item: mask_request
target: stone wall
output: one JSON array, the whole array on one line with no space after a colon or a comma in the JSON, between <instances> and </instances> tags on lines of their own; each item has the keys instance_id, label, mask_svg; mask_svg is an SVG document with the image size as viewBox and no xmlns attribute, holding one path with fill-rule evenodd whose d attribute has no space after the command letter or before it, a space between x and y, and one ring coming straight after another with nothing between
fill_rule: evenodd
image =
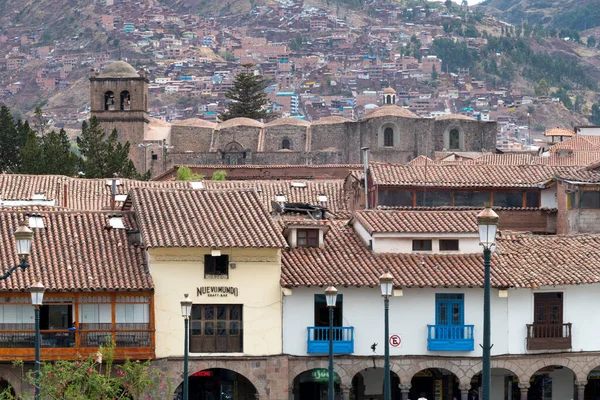
<instances>
[{"instance_id":1,"label":"stone wall","mask_svg":"<svg viewBox=\"0 0 600 400\"><path fill-rule=\"evenodd\" d=\"M176 125L172 125L171 128L171 144L175 149L184 150L187 152L209 152L212 138L214 130L211 128Z\"/></svg>"},{"instance_id":2,"label":"stone wall","mask_svg":"<svg viewBox=\"0 0 600 400\"><path fill-rule=\"evenodd\" d=\"M262 149L263 152L275 152L283 149L282 143L285 138L289 141L290 145L289 149L294 152L304 152L306 147L307 133L307 126L287 125L279 125L269 126L267 125L264 129L265 136L264 145Z\"/></svg>"},{"instance_id":3,"label":"stone wall","mask_svg":"<svg viewBox=\"0 0 600 400\"><path fill-rule=\"evenodd\" d=\"M222 129L215 130L215 148L224 151L230 143L239 143L244 150L249 149L254 152L257 151L259 138L262 128L242 125L238 125Z\"/></svg>"}]
</instances>

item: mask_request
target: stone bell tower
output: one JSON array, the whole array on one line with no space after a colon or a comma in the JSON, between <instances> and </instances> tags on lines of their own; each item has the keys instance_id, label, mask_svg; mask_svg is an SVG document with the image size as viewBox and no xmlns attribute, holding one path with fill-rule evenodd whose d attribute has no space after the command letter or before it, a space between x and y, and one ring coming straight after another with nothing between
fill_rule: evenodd
<instances>
[{"instance_id":1,"label":"stone bell tower","mask_svg":"<svg viewBox=\"0 0 600 400\"><path fill-rule=\"evenodd\" d=\"M149 122L147 112L148 80L144 73L138 73L131 65L124 61L115 61L107 66L100 74L92 71L90 78L91 115L96 117L107 133L117 128L120 143L124 143L128 141L130 145L130 158L134 163L138 172L143 173L144 165L144 149L138 146L143 142L147 131Z\"/></svg>"}]
</instances>

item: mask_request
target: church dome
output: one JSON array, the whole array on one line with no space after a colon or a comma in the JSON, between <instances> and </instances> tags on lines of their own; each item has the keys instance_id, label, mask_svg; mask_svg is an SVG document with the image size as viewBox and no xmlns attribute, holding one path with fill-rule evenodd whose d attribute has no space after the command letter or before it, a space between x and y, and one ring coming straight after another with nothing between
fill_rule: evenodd
<instances>
[{"instance_id":1,"label":"church dome","mask_svg":"<svg viewBox=\"0 0 600 400\"><path fill-rule=\"evenodd\" d=\"M387 87L389 88L385 88L383 91L384 94L396 94L396 92L393 88Z\"/></svg>"},{"instance_id":2,"label":"church dome","mask_svg":"<svg viewBox=\"0 0 600 400\"><path fill-rule=\"evenodd\" d=\"M99 76L101 78L140 78L135 68L125 61L120 60L110 63L108 66L107 65Z\"/></svg>"}]
</instances>

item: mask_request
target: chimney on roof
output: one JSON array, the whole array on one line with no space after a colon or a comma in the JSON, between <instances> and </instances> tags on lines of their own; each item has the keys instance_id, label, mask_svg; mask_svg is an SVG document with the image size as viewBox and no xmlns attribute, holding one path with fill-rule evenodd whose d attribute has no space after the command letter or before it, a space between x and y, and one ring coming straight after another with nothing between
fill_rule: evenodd
<instances>
[{"instance_id":1,"label":"chimney on roof","mask_svg":"<svg viewBox=\"0 0 600 400\"><path fill-rule=\"evenodd\" d=\"M114 179L112 180L111 189L111 200L110 209L113 210L115 209L115 205L116 189L116 179Z\"/></svg>"},{"instance_id":2,"label":"chimney on roof","mask_svg":"<svg viewBox=\"0 0 600 400\"><path fill-rule=\"evenodd\" d=\"M126 232L128 243L135 246L143 244L142 243L142 239L141 234L139 230L127 230Z\"/></svg>"}]
</instances>

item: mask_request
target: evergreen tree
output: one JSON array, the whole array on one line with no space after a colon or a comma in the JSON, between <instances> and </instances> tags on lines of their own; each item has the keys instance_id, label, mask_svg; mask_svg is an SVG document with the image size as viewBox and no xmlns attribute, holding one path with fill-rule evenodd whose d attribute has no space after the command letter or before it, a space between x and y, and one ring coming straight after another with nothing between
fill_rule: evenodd
<instances>
[{"instance_id":1,"label":"evergreen tree","mask_svg":"<svg viewBox=\"0 0 600 400\"><path fill-rule=\"evenodd\" d=\"M536 96L547 96L549 91L549 85L546 79L542 78L534 89Z\"/></svg>"},{"instance_id":2,"label":"evergreen tree","mask_svg":"<svg viewBox=\"0 0 600 400\"><path fill-rule=\"evenodd\" d=\"M20 121L15 125L11 112L5 105L0 108L0 172L13 172L19 169L20 161L20 149L24 146L27 135L27 131L23 129L23 125Z\"/></svg>"},{"instance_id":3,"label":"evergreen tree","mask_svg":"<svg viewBox=\"0 0 600 400\"><path fill-rule=\"evenodd\" d=\"M596 47L596 44L597 42L594 36L589 36L587 40L587 47L592 48Z\"/></svg>"},{"instance_id":4,"label":"evergreen tree","mask_svg":"<svg viewBox=\"0 0 600 400\"><path fill-rule=\"evenodd\" d=\"M53 131L44 136L41 140L42 144L42 161L45 171L41 173L71 176L77 175L77 166L79 159L75 153L71 150L71 143L65 131L62 128L59 133Z\"/></svg>"},{"instance_id":5,"label":"evergreen tree","mask_svg":"<svg viewBox=\"0 0 600 400\"><path fill-rule=\"evenodd\" d=\"M86 178L111 178L115 176L127 178L138 178L139 176L136 171L133 162L128 158L130 146L129 142L122 144L118 142L118 133L114 129L108 137L95 117L92 117L88 123L84 121L82 125L82 133L77 139L77 144L80 150L82 157L80 164L81 171Z\"/></svg>"},{"instance_id":6,"label":"evergreen tree","mask_svg":"<svg viewBox=\"0 0 600 400\"><path fill-rule=\"evenodd\" d=\"M44 117L43 114L42 110L39 106L37 107L36 107L34 111L33 124L35 131L39 136L43 136L45 132L45 128L47 121Z\"/></svg>"},{"instance_id":7,"label":"evergreen tree","mask_svg":"<svg viewBox=\"0 0 600 400\"><path fill-rule=\"evenodd\" d=\"M432 68L431 79L434 81L436 81L438 77L438 75L435 65L433 65Z\"/></svg>"},{"instance_id":8,"label":"evergreen tree","mask_svg":"<svg viewBox=\"0 0 600 400\"><path fill-rule=\"evenodd\" d=\"M28 123L27 126L22 128L24 130L28 128L29 132L26 133L26 140L24 145L20 152L20 165L17 171L24 174L42 174L46 173L42 158L42 149L40 145L40 139L37 137L36 132L29 128Z\"/></svg>"},{"instance_id":9,"label":"evergreen tree","mask_svg":"<svg viewBox=\"0 0 600 400\"><path fill-rule=\"evenodd\" d=\"M254 74L252 68L253 64L243 64L242 66L247 70L238 74L237 73L232 89L228 90L225 95L231 101L228 105L228 110L219 116L222 121L239 117L244 117L258 120L267 118L267 111L263 108L268 102L267 97L264 91L266 84L264 77Z\"/></svg>"}]
</instances>

